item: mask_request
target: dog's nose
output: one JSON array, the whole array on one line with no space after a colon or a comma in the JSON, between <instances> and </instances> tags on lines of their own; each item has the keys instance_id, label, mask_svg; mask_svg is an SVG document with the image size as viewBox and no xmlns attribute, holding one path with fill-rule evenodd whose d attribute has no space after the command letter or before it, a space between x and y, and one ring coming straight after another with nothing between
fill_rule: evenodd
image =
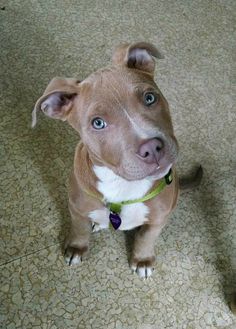
<instances>
[{"instance_id":1,"label":"dog's nose","mask_svg":"<svg viewBox=\"0 0 236 329\"><path fill-rule=\"evenodd\" d=\"M161 140L157 138L153 138L142 144L139 148L138 153L137 151L138 156L142 158L143 161L149 164L159 163L160 158L161 160L162 154L164 152L161 152L164 146L162 141Z\"/></svg>"}]
</instances>

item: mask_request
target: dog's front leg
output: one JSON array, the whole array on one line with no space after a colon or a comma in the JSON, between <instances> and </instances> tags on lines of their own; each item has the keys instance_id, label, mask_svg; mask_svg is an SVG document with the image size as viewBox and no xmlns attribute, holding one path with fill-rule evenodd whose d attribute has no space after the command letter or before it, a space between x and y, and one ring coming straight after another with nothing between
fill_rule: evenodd
<instances>
[{"instance_id":1,"label":"dog's front leg","mask_svg":"<svg viewBox=\"0 0 236 329\"><path fill-rule=\"evenodd\" d=\"M88 251L89 241L90 236L92 228L91 222L88 218L81 215L75 205L71 201L69 204L69 208L71 215L71 224L70 231L65 243L65 260L68 265L75 265L81 263L83 255Z\"/></svg>"},{"instance_id":2,"label":"dog's front leg","mask_svg":"<svg viewBox=\"0 0 236 329\"><path fill-rule=\"evenodd\" d=\"M144 224L136 233L134 243L131 260L130 264L133 271L137 273L141 278L146 278L152 275L154 263L155 263L155 255L154 248L156 239L160 233L163 227Z\"/></svg>"}]
</instances>

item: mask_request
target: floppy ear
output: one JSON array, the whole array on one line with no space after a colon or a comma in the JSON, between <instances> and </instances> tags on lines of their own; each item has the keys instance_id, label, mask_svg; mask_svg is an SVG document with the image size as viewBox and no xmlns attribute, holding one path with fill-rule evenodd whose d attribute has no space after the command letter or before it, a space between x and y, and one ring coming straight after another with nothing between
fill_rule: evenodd
<instances>
[{"instance_id":1,"label":"floppy ear","mask_svg":"<svg viewBox=\"0 0 236 329\"><path fill-rule=\"evenodd\" d=\"M153 57L161 59L163 57L161 53L157 50L155 46L149 43L143 42L139 42L134 44L125 44L117 47L113 54L112 60L114 65L120 65L125 66L129 68L134 68L152 74L154 73L155 65L155 61Z\"/></svg>"},{"instance_id":2,"label":"floppy ear","mask_svg":"<svg viewBox=\"0 0 236 329\"><path fill-rule=\"evenodd\" d=\"M33 110L32 115L32 127L36 126L36 120L37 112L41 110L44 114L52 118L59 119L65 121L69 113L73 106L74 101L78 93L78 86L79 80L71 78L61 78L57 77L57 78L52 79L42 96L38 99Z\"/></svg>"}]
</instances>

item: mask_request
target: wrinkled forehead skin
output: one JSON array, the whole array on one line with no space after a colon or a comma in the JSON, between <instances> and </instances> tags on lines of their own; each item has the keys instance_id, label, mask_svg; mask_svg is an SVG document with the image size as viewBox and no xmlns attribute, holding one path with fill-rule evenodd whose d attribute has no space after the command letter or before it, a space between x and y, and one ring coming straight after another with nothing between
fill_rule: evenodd
<instances>
[{"instance_id":1,"label":"wrinkled forehead skin","mask_svg":"<svg viewBox=\"0 0 236 329\"><path fill-rule=\"evenodd\" d=\"M87 125L88 117L95 115L108 116L117 125L120 121L122 127L130 126L138 128L138 135L144 138L148 138L153 132L155 138L155 133L158 127L173 135L173 129L169 111L168 104L152 77L152 76L144 72L137 70L118 67L106 67L92 74L81 83L79 87L79 95L74 108L68 121L78 130L83 134L83 129L87 130ZM151 110L144 106L142 99L144 91L156 91L159 96L159 101L156 110ZM145 131L148 136L145 137Z\"/></svg>"}]
</instances>

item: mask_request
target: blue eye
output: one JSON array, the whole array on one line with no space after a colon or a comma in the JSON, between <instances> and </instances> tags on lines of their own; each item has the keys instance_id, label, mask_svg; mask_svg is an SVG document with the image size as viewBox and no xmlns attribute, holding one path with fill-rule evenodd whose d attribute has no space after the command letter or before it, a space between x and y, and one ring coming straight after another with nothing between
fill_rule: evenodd
<instances>
[{"instance_id":1,"label":"blue eye","mask_svg":"<svg viewBox=\"0 0 236 329\"><path fill-rule=\"evenodd\" d=\"M98 117L98 118L93 119L92 121L92 125L96 130L100 130L105 128L107 126L106 122L102 119Z\"/></svg>"},{"instance_id":2,"label":"blue eye","mask_svg":"<svg viewBox=\"0 0 236 329\"><path fill-rule=\"evenodd\" d=\"M151 105L156 102L157 98L155 94L150 92L146 92L148 93L145 93L144 97L144 101L145 105L149 106L150 105Z\"/></svg>"}]
</instances>

